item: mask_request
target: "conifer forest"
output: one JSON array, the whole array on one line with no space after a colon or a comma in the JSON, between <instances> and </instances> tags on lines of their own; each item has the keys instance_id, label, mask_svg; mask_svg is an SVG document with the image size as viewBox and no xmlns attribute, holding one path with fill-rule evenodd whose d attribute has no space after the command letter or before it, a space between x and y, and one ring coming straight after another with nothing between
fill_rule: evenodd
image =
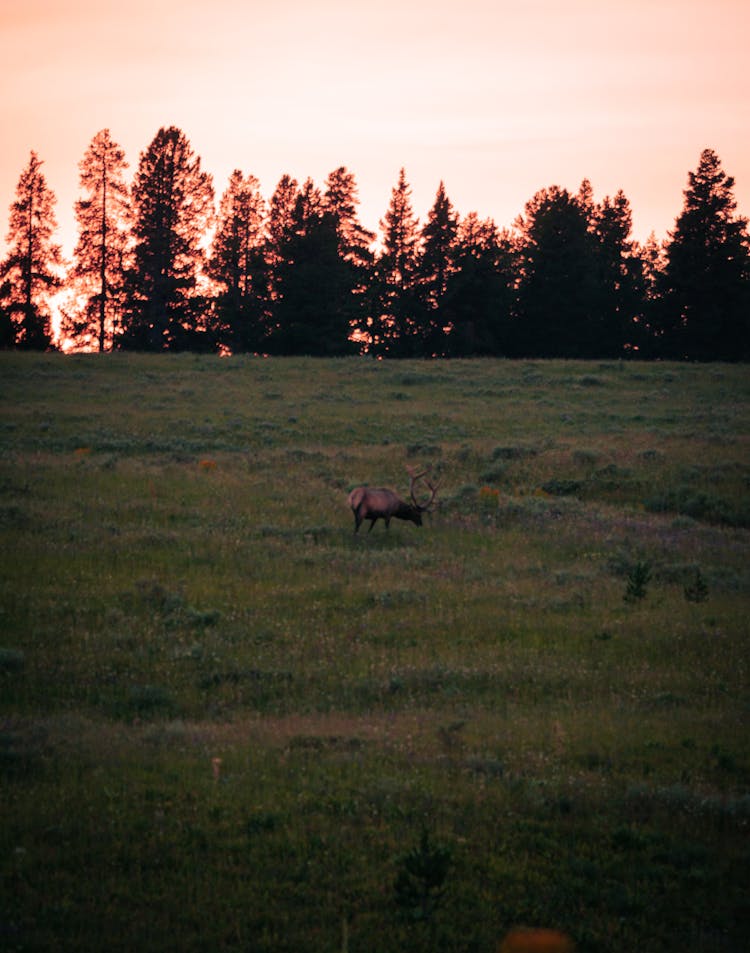
<instances>
[{"instance_id":1,"label":"conifer forest","mask_svg":"<svg viewBox=\"0 0 750 953\"><path fill-rule=\"evenodd\" d=\"M376 235L360 223L356 176L343 166L330 172L322 186L283 175L269 198L254 175L235 170L220 197L184 132L173 126L161 128L139 159L131 179L125 154L106 128L95 135L80 163L80 197L76 203L77 239L71 260L65 261L57 239L56 198L43 173L43 159L33 151L20 176L8 218L7 255L0 265L0 347L7 349L120 350L330 356L364 353L377 357L661 358L674 360L743 361L750 357L750 239L747 219L738 212L733 180L711 148L702 151L696 169L688 173L683 207L665 241L632 239L630 203L622 190L597 202L586 178L575 194L554 184L537 191L511 225L501 226L476 212L459 216L441 182L423 223L415 212L406 172L402 168Z\"/></svg>"}]
</instances>

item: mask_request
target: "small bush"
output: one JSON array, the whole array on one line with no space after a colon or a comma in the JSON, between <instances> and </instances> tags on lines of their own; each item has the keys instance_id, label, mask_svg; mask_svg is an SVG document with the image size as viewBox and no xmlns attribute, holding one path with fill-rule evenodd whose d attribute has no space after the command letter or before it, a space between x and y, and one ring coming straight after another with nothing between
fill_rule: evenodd
<instances>
[{"instance_id":1,"label":"small bush","mask_svg":"<svg viewBox=\"0 0 750 953\"><path fill-rule=\"evenodd\" d=\"M576 495L581 491L583 484L581 480L552 478L541 485L541 489L546 493L552 496L561 496Z\"/></svg>"},{"instance_id":2,"label":"small bush","mask_svg":"<svg viewBox=\"0 0 750 953\"><path fill-rule=\"evenodd\" d=\"M491 457L493 461L497 461L501 460L505 461L520 460L535 456L538 451L532 448L521 446L496 446L492 452Z\"/></svg>"},{"instance_id":3,"label":"small bush","mask_svg":"<svg viewBox=\"0 0 750 953\"><path fill-rule=\"evenodd\" d=\"M701 573L700 569L696 569L693 579L684 587L684 597L689 602L698 603L706 601L708 597L708 586Z\"/></svg>"},{"instance_id":4,"label":"small bush","mask_svg":"<svg viewBox=\"0 0 750 953\"><path fill-rule=\"evenodd\" d=\"M652 577L651 566L649 562L645 561L638 561L632 568L628 576L626 590L623 598L627 602L633 602L641 600L646 597L648 585Z\"/></svg>"},{"instance_id":5,"label":"small bush","mask_svg":"<svg viewBox=\"0 0 750 953\"><path fill-rule=\"evenodd\" d=\"M41 765L42 746L39 739L26 738L19 734L2 732L0 736L0 778L7 781L24 778Z\"/></svg>"},{"instance_id":6,"label":"small bush","mask_svg":"<svg viewBox=\"0 0 750 953\"><path fill-rule=\"evenodd\" d=\"M22 671L25 665L25 656L22 651L8 648L0 648L0 674L7 673L16 673Z\"/></svg>"},{"instance_id":7,"label":"small bush","mask_svg":"<svg viewBox=\"0 0 750 953\"><path fill-rule=\"evenodd\" d=\"M500 463L500 465L496 464L482 471L480 478L484 483L488 484L499 483L503 481L506 475L506 467Z\"/></svg>"},{"instance_id":8,"label":"small bush","mask_svg":"<svg viewBox=\"0 0 750 953\"><path fill-rule=\"evenodd\" d=\"M643 505L648 511L660 513L665 512L674 512L698 520L743 528L750 526L750 510L744 500L736 504L725 498L706 491L698 490L690 486L684 485L647 499Z\"/></svg>"},{"instance_id":9,"label":"small bush","mask_svg":"<svg viewBox=\"0 0 750 953\"><path fill-rule=\"evenodd\" d=\"M430 920L442 901L446 890L446 883L452 864L452 851L447 845L431 843L429 834L426 830L422 832L419 844L400 858L394 887L396 903L409 918L415 920Z\"/></svg>"},{"instance_id":10,"label":"small bush","mask_svg":"<svg viewBox=\"0 0 750 953\"><path fill-rule=\"evenodd\" d=\"M164 687L157 685L145 685L134 685L130 690L121 709L121 714L126 717L137 718L146 718L164 715L172 714L175 708L173 699Z\"/></svg>"}]
</instances>

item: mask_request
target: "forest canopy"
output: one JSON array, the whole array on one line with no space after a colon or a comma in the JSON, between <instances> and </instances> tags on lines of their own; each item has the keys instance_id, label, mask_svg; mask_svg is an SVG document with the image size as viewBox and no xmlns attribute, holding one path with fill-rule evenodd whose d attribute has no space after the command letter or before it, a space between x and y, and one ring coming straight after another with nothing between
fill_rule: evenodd
<instances>
[{"instance_id":1,"label":"forest canopy","mask_svg":"<svg viewBox=\"0 0 750 953\"><path fill-rule=\"evenodd\" d=\"M684 205L665 241L633 241L631 207L622 190L597 202L586 178L575 193L553 184L527 200L522 214L507 228L474 212L460 216L441 182L423 224L416 215L405 169L401 170L376 236L359 222L357 179L345 166L333 170L322 185L282 176L270 197L263 196L254 175L235 169L220 196L183 131L173 126L161 128L140 158L129 184L125 154L106 128L95 135L80 163L80 197L75 205L77 240L71 262L65 262L56 237L55 197L34 151L20 176L8 223L8 254L0 266L0 348L177 351L303 355L367 353L377 357L483 356L597 358L627 357L743 361L750 357L750 242L747 219L738 214L732 177L726 174L715 151L704 149L684 191Z\"/></svg>"}]
</instances>

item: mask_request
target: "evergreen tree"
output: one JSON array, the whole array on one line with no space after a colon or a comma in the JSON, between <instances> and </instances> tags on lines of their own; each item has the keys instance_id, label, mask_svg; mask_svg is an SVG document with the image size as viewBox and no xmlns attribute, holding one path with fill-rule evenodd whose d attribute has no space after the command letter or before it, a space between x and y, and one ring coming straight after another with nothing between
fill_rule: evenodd
<instances>
[{"instance_id":1,"label":"evergreen tree","mask_svg":"<svg viewBox=\"0 0 750 953\"><path fill-rule=\"evenodd\" d=\"M418 323L420 305L418 291L419 236L418 221L412 209L411 190L402 167L397 185L392 191L390 205L380 225L383 236L383 250L377 260L375 268L375 292L374 311L371 328L371 349L377 354L393 356L410 356L422 353L423 346Z\"/></svg>"},{"instance_id":2,"label":"evergreen tree","mask_svg":"<svg viewBox=\"0 0 750 953\"><path fill-rule=\"evenodd\" d=\"M651 358L663 351L662 332L659 325L661 304L660 294L663 283L664 263L664 247L652 231L645 244L635 246L635 253L639 259L641 277L642 317L637 320L636 326L633 330L633 340L627 346L640 356L646 358Z\"/></svg>"},{"instance_id":3,"label":"evergreen tree","mask_svg":"<svg viewBox=\"0 0 750 953\"><path fill-rule=\"evenodd\" d=\"M206 322L206 300L197 294L198 278L205 259L201 246L213 214L213 190L211 177L201 170L201 165L184 134L175 127L161 128L149 147L141 156L132 191L134 210L134 264L129 276L129 298L125 316L122 346L146 350L172 350L213 348L215 344Z\"/></svg>"},{"instance_id":4,"label":"evergreen tree","mask_svg":"<svg viewBox=\"0 0 750 953\"><path fill-rule=\"evenodd\" d=\"M335 217L341 256L363 269L369 268L372 262L371 247L375 239L374 233L364 228L359 219L357 210L359 202L355 176L344 167L339 167L327 176L323 198L323 207Z\"/></svg>"},{"instance_id":5,"label":"evergreen tree","mask_svg":"<svg viewBox=\"0 0 750 953\"><path fill-rule=\"evenodd\" d=\"M211 277L217 284L216 308L220 342L233 351L253 351L262 348L268 279L265 258L265 203L260 193L260 184L254 176L245 177L236 169L230 177L228 186L220 202L219 218L208 269Z\"/></svg>"},{"instance_id":6,"label":"evergreen tree","mask_svg":"<svg viewBox=\"0 0 750 953\"><path fill-rule=\"evenodd\" d=\"M322 196L311 180L307 181L297 195L286 233L278 249L279 259L275 271L275 299L273 303L273 325L268 342L269 351L276 354L339 355L353 352L355 348L350 337L356 306L352 293L354 280L353 266L339 254L339 236L336 216L326 209Z\"/></svg>"},{"instance_id":7,"label":"evergreen tree","mask_svg":"<svg viewBox=\"0 0 750 953\"><path fill-rule=\"evenodd\" d=\"M347 293L352 297L353 329L361 340L367 340L368 320L372 305L371 286L374 257L371 247L376 235L362 226L358 216L358 192L354 175L344 167L339 167L327 176L323 198L324 209L334 217L337 232L339 255L349 266L350 287Z\"/></svg>"},{"instance_id":8,"label":"evergreen tree","mask_svg":"<svg viewBox=\"0 0 750 953\"><path fill-rule=\"evenodd\" d=\"M509 232L500 233L492 219L480 220L474 211L460 222L453 257L453 269L448 278L441 311L450 328L450 333L446 341L447 351L451 356L494 355L507 355L510 344L509 337L514 301L514 285L517 265L515 243Z\"/></svg>"},{"instance_id":9,"label":"evergreen tree","mask_svg":"<svg viewBox=\"0 0 750 953\"><path fill-rule=\"evenodd\" d=\"M590 209L590 228L597 241L597 255L598 305L591 334L590 353L597 356L621 357L627 344L632 344L637 324L643 320L644 300L644 286L642 264L631 239L632 215L629 203L621 189L612 200L608 196L598 205Z\"/></svg>"},{"instance_id":10,"label":"evergreen tree","mask_svg":"<svg viewBox=\"0 0 750 953\"><path fill-rule=\"evenodd\" d=\"M662 293L660 329L666 356L699 360L747 360L750 356L750 246L746 219L736 214L736 202L733 195L734 179L723 172L718 156L709 148L702 152L697 170L689 173L688 187L684 192L684 206L666 245Z\"/></svg>"},{"instance_id":11,"label":"evergreen tree","mask_svg":"<svg viewBox=\"0 0 750 953\"><path fill-rule=\"evenodd\" d=\"M586 182L578 197L555 185L539 192L525 205L525 217L518 220L521 253L518 315L514 323L515 345L523 356L580 358L595 355L600 347L600 332L598 321L596 240L589 229L590 194Z\"/></svg>"},{"instance_id":12,"label":"evergreen tree","mask_svg":"<svg viewBox=\"0 0 750 953\"><path fill-rule=\"evenodd\" d=\"M0 319L0 331L4 345L27 349L44 350L52 346L50 300L52 295L60 286L59 270L62 266L61 248L53 240L57 225L54 209L56 197L48 187L41 169L42 162L32 150L28 165L21 174L17 187L15 200L10 207L9 230L6 239L10 252L0 267L0 307L3 313Z\"/></svg>"},{"instance_id":13,"label":"evergreen tree","mask_svg":"<svg viewBox=\"0 0 750 953\"><path fill-rule=\"evenodd\" d=\"M123 178L127 163L122 149L112 140L108 129L104 129L94 136L80 164L80 185L85 194L75 205L78 233L72 268L68 275L75 304L65 310L62 332L81 346L97 345L99 351L110 349L117 335L123 306L124 283L129 241L130 207L128 190Z\"/></svg>"},{"instance_id":14,"label":"evergreen tree","mask_svg":"<svg viewBox=\"0 0 750 953\"><path fill-rule=\"evenodd\" d=\"M296 180L285 174L278 183L269 203L267 233L268 231L268 245L272 252L278 251L289 236L293 228L296 203L300 189Z\"/></svg>"},{"instance_id":15,"label":"evergreen tree","mask_svg":"<svg viewBox=\"0 0 750 953\"><path fill-rule=\"evenodd\" d=\"M421 250L417 272L422 310L420 331L424 344L424 353L428 355L442 354L445 349L445 321L441 308L450 276L454 269L453 259L458 229L458 219L441 181L432 207L421 233Z\"/></svg>"},{"instance_id":16,"label":"evergreen tree","mask_svg":"<svg viewBox=\"0 0 750 953\"><path fill-rule=\"evenodd\" d=\"M268 211L266 231L266 260L268 267L269 294L272 307L279 296L278 279L277 272L283 260L285 246L292 234L294 223L295 206L299 192L298 182L285 173L279 181L270 200Z\"/></svg>"}]
</instances>

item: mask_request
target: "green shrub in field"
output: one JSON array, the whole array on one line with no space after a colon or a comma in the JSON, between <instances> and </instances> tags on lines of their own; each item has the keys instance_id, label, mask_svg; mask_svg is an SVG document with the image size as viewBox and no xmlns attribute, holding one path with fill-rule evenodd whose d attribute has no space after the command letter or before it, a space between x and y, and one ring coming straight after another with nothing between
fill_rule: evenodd
<instances>
[{"instance_id":1,"label":"green shrub in field","mask_svg":"<svg viewBox=\"0 0 750 953\"><path fill-rule=\"evenodd\" d=\"M115 706L115 712L122 717L129 719L147 719L159 717L172 717L176 710L175 700L164 686L148 684L138 684L131 687L123 701Z\"/></svg>"},{"instance_id":2,"label":"green shrub in field","mask_svg":"<svg viewBox=\"0 0 750 953\"><path fill-rule=\"evenodd\" d=\"M544 482L541 487L544 492L552 496L574 496L581 492L584 484L580 480L565 478L553 478Z\"/></svg>"},{"instance_id":3,"label":"green shrub in field","mask_svg":"<svg viewBox=\"0 0 750 953\"><path fill-rule=\"evenodd\" d=\"M628 602L635 602L644 599L647 594L648 586L652 578L652 573L651 564L647 561L637 561L628 574L626 589L623 599Z\"/></svg>"},{"instance_id":4,"label":"green shrub in field","mask_svg":"<svg viewBox=\"0 0 750 953\"><path fill-rule=\"evenodd\" d=\"M666 512L674 512L696 519L744 528L750 527L750 508L746 496L740 499L734 499L688 485L682 485L650 497L645 502L645 506L648 511L657 513Z\"/></svg>"},{"instance_id":5,"label":"green shrub in field","mask_svg":"<svg viewBox=\"0 0 750 953\"><path fill-rule=\"evenodd\" d=\"M20 672L24 669L25 663L25 653L19 650L7 648L0 648L0 676L4 673L15 673Z\"/></svg>"},{"instance_id":6,"label":"green shrub in field","mask_svg":"<svg viewBox=\"0 0 750 953\"><path fill-rule=\"evenodd\" d=\"M423 830L418 844L399 858L394 888L397 906L412 920L427 921L431 919L442 902L448 885L448 878L452 863L452 853L448 844L432 843L428 830Z\"/></svg>"},{"instance_id":7,"label":"green shrub in field","mask_svg":"<svg viewBox=\"0 0 750 953\"><path fill-rule=\"evenodd\" d=\"M686 600L690 602L699 603L708 600L709 591L708 586L699 568L697 568L691 581L686 584L683 591Z\"/></svg>"}]
</instances>

